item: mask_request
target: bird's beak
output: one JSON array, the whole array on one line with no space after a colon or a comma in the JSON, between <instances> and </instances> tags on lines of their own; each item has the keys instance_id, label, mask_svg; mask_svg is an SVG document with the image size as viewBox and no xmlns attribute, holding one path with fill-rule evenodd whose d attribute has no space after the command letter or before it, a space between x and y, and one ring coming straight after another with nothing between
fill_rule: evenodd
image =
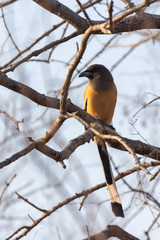
<instances>
[{"instance_id":1,"label":"bird's beak","mask_svg":"<svg viewBox=\"0 0 160 240\"><path fill-rule=\"evenodd\" d=\"M80 77L86 77L90 79L92 78L92 74L90 72L84 71L85 72L81 72L79 76Z\"/></svg>"}]
</instances>

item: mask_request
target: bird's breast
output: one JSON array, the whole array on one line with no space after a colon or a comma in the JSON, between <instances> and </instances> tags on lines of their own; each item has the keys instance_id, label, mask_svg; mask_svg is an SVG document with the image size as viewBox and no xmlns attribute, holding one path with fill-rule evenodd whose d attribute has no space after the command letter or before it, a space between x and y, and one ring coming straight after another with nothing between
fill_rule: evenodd
<instances>
[{"instance_id":1,"label":"bird's breast","mask_svg":"<svg viewBox=\"0 0 160 240\"><path fill-rule=\"evenodd\" d=\"M101 119L104 122L108 124L111 124L113 116L117 98L117 90L115 85L113 82L113 86L111 89L98 92L96 91L89 85L86 88L84 96L84 100L87 101L87 112L97 119Z\"/></svg>"}]
</instances>

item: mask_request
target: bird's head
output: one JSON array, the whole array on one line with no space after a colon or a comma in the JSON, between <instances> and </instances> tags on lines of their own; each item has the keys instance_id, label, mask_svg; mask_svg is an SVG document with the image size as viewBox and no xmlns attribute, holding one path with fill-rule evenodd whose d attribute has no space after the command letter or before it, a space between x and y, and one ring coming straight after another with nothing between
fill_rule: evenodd
<instances>
[{"instance_id":1,"label":"bird's head","mask_svg":"<svg viewBox=\"0 0 160 240\"><path fill-rule=\"evenodd\" d=\"M108 88L110 84L108 83L113 83L113 78L110 72L105 66L98 64L94 64L89 67L84 71L80 73L79 77L87 77L90 81L90 83L95 90L103 90L104 88Z\"/></svg>"}]
</instances>

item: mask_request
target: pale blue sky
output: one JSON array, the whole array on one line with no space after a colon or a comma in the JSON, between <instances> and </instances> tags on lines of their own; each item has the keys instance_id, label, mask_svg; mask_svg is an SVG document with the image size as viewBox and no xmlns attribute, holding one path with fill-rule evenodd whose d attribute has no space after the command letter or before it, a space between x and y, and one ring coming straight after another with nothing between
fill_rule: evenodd
<instances>
[{"instance_id":1,"label":"pale blue sky","mask_svg":"<svg viewBox=\"0 0 160 240\"><path fill-rule=\"evenodd\" d=\"M66 161L67 169L63 170L58 164L35 151L10 166L1 170L2 179L1 190L4 182L15 172L17 176L9 192L13 198L13 205L4 212L4 216L10 216L12 211L25 221L16 220L9 230L9 235L24 223L24 225L31 223L27 216L28 212L35 219L42 215L20 200L14 203L16 197L13 191L18 191L43 208L49 208L80 191L93 186L104 181L103 173L95 144L92 142L77 149L70 159ZM160 42L151 40L138 47L121 63L115 69L112 73L118 89L118 99L113 124L121 135L129 138L143 140L140 136L134 135L135 131L130 124L137 118L136 129L149 143L159 146L159 129L160 115L158 102L142 111L133 119L133 114L145 103L154 98L152 94L159 95L160 89L159 79L160 67ZM80 200L77 200L68 206L61 209L44 221L27 236L26 240L34 239L43 240L48 233L58 240L58 230L62 239L66 239L65 233L69 240L70 234L78 233L71 239L80 239L86 237L86 224L92 233L99 231L111 222L124 228L141 239L145 239L143 233L151 223L145 220L152 218L152 214L147 207L144 212L136 213L141 207L141 202L136 195L135 201L125 213L126 217L124 220L114 218L108 201L109 197L106 189L102 189L89 196L81 212L78 211ZM25 122L20 127L20 134L15 129L15 125L7 121L4 116L0 118L0 129L1 133L0 140L2 150L0 154L2 160L8 157L28 144L27 136L37 139L43 136L58 115L58 110L49 110L42 116L45 109L16 94L1 87L0 92L1 96L0 109L20 120L24 118ZM31 1L20 0L8 7L4 8L7 23L14 39L21 50L34 41L37 37L61 20ZM53 62L49 64L37 62L29 62L20 66L13 72L7 73L8 76L29 86L42 93L54 96L54 91L62 88L67 68L61 63ZM124 46L132 45L145 37L140 32L126 33L118 36L110 47L92 63L103 63L109 70L129 48ZM59 150L63 148L69 140L83 133L83 126L74 119L70 119L65 122L60 131L56 134L55 139L50 141L49 146ZM68 62L76 52L76 41L80 46L81 36L80 36L56 48L51 58ZM17 52L10 40L6 40L7 35L0 17L1 28L0 45L2 50L0 60L1 66ZM109 148L109 152L120 171L124 171L135 166L135 161L129 154ZM98 35L89 45L78 67L79 70L111 36ZM83 94L85 86L69 91L69 96L74 103L81 107L83 106ZM117 183L124 209L128 208L131 195L124 192L129 191L121 180ZM40 48L49 42L59 39L62 33L62 29L58 29L35 46L32 51ZM143 188L148 191L154 187L156 192L155 196L159 199L159 186L155 187L145 176ZM132 187L137 187L138 177L134 174L126 179ZM71 85L75 86L85 80L76 78ZM155 7L149 9L155 13L160 13L160 7ZM70 1L72 9L77 9L76 1ZM89 16L93 19L100 18L92 11ZM48 52L41 54L38 58L44 59L48 56ZM158 240L157 230L152 235L152 239ZM0 218L2 225L6 230L7 222ZM120 7L125 6L120 0L115 3ZM138 217L130 220L134 211ZM42 187L43 191L37 191L33 194L34 190ZM148 35L155 31L145 31ZM5 230L1 235L7 237ZM67 34L74 30L70 27ZM41 122L35 119L41 116ZM3 128L7 123L8 129ZM68 4L66 0L61 2Z\"/></svg>"}]
</instances>

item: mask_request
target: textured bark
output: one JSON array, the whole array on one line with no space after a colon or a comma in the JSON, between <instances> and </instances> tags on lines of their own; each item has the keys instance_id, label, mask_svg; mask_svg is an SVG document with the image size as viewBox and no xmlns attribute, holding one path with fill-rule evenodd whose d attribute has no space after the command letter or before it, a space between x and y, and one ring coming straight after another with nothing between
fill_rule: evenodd
<instances>
[{"instance_id":1,"label":"textured bark","mask_svg":"<svg viewBox=\"0 0 160 240\"><path fill-rule=\"evenodd\" d=\"M142 9L146 6L156 2L156 0L152 0L154 1L147 1L132 8L126 11L126 13L112 19L113 22L111 27L110 30L111 33L118 33L127 32L144 29L160 29L160 17L159 15L149 14L139 11ZM57 1L53 0L32 0L34 1L42 7L52 13L58 16L70 24L82 33L84 33L88 28L90 26L87 20L77 14L69 8ZM106 22L104 21L95 21L93 18L91 21L92 25L102 24ZM138 13L133 16L128 17L126 17L132 13L133 12ZM122 19L117 19L122 15ZM97 31L97 33L103 33L98 31Z\"/></svg>"}]
</instances>

